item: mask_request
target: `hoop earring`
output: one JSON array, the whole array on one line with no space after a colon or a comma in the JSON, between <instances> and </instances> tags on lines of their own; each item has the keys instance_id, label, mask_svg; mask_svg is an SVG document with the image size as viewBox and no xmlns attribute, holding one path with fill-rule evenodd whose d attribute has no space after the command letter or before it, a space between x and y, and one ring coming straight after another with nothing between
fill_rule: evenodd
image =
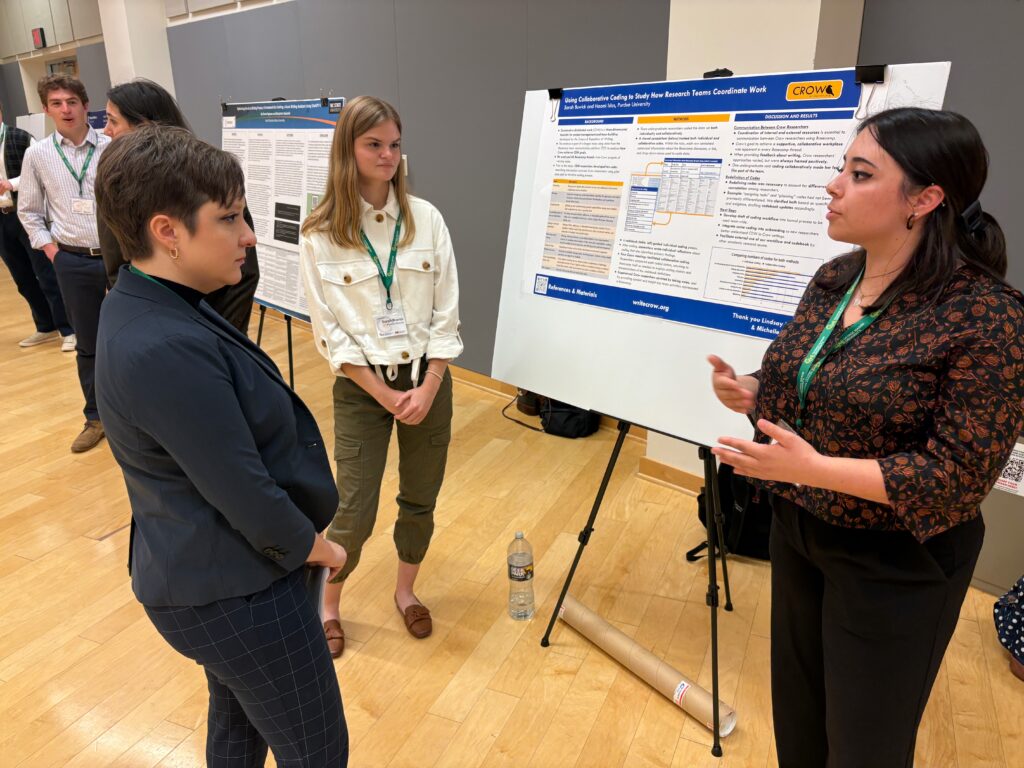
<instances>
[{"instance_id":1,"label":"hoop earring","mask_svg":"<svg viewBox=\"0 0 1024 768\"><path fill-rule=\"evenodd\" d=\"M178 247L174 247L170 249L169 254L171 259L177 261L179 258ZM908 227L909 229L909 224Z\"/></svg>"},{"instance_id":2,"label":"hoop earring","mask_svg":"<svg viewBox=\"0 0 1024 768\"><path fill-rule=\"evenodd\" d=\"M906 221L906 230L912 230L913 228L914 221L916 217L916 213L911 213L908 217Z\"/></svg>"}]
</instances>

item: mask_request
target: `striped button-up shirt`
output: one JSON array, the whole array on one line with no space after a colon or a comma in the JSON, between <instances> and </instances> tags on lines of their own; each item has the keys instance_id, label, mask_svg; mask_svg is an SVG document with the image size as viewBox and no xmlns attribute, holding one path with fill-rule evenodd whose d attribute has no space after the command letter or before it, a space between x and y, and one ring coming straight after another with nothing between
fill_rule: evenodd
<instances>
[{"instance_id":1,"label":"striped button-up shirt","mask_svg":"<svg viewBox=\"0 0 1024 768\"><path fill-rule=\"evenodd\" d=\"M30 239L32 247L38 249L53 241L73 246L99 248L96 219L94 185L101 152L111 139L90 127L85 139L78 147L58 132L31 146L25 153L19 186L18 215ZM96 148L79 191L79 184L60 156L54 142L54 136L59 142L66 158L76 172L80 172L91 148ZM74 199L81 197L92 201L92 213L76 212L73 208Z\"/></svg>"}]
</instances>

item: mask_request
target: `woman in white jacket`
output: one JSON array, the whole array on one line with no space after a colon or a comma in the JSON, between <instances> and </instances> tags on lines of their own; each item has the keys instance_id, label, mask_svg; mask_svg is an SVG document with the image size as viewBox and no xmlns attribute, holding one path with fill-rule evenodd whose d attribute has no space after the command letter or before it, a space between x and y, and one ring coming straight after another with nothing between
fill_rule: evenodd
<instances>
[{"instance_id":1,"label":"woman in white jacket","mask_svg":"<svg viewBox=\"0 0 1024 768\"><path fill-rule=\"evenodd\" d=\"M324 590L324 628L333 657L339 657L345 646L339 604L344 581L359 562L363 545L373 530L393 422L397 422L399 450L399 488L394 536L399 561L394 602L409 632L420 639L432 631L430 613L412 591L433 531L433 513L444 474L451 432L452 386L447 366L464 349L459 334L457 273L448 231L440 213L430 203L408 194L401 164L401 120L394 108L380 99L360 95L342 109L333 139L326 193L302 225L301 263L316 344L334 372L335 454L340 501L338 511L325 535L348 551L348 563Z\"/></svg>"}]
</instances>

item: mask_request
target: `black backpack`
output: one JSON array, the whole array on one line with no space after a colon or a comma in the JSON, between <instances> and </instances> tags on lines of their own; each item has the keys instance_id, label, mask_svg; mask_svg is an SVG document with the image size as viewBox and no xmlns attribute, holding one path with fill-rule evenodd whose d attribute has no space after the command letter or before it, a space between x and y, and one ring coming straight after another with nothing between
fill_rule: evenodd
<instances>
[{"instance_id":1,"label":"black backpack","mask_svg":"<svg viewBox=\"0 0 1024 768\"><path fill-rule=\"evenodd\" d=\"M769 561L769 539L771 527L772 511L764 493L759 500L754 489L745 478L735 475L732 467L723 463L717 468L718 488L723 517L723 535L728 553ZM702 525L706 526L707 510L706 495L707 489L703 489L698 497L698 516ZM703 556L698 554L707 548L706 540L686 553L686 561L693 562ZM713 538L716 530L712 524Z\"/></svg>"},{"instance_id":2,"label":"black backpack","mask_svg":"<svg viewBox=\"0 0 1024 768\"><path fill-rule=\"evenodd\" d=\"M600 414L548 398L543 398L539 410L542 427L545 433L570 438L576 438L588 436L596 432L600 424Z\"/></svg>"}]
</instances>

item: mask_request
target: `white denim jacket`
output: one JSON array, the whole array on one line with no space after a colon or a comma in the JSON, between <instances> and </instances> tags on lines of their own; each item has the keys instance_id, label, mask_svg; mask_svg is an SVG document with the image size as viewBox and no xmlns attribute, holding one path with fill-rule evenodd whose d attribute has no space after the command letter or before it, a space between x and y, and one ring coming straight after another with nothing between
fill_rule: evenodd
<instances>
[{"instance_id":1,"label":"white denim jacket","mask_svg":"<svg viewBox=\"0 0 1024 768\"><path fill-rule=\"evenodd\" d=\"M415 240L408 246L399 248L391 295L393 306L404 313L407 335L379 338L375 319L385 313L386 293L374 263L364 249L344 248L333 243L325 232L315 232L301 237L300 262L316 345L338 376L344 363L375 367L414 363L413 375L417 375L420 358L453 360L462 352L463 344L459 335L458 286L456 265L447 228L439 211L426 200L409 196L410 208L416 224ZM382 211L376 211L363 200L362 226L385 270L399 210L393 187Z\"/></svg>"}]
</instances>

